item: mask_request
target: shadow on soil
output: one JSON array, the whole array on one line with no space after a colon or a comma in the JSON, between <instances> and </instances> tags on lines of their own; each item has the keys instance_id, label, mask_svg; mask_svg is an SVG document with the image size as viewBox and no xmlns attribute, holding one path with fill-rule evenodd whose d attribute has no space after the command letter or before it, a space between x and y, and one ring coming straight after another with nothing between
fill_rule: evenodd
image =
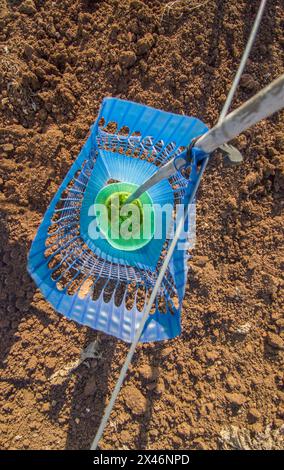
<instances>
[{"instance_id":1,"label":"shadow on soil","mask_svg":"<svg viewBox=\"0 0 284 470\"><path fill-rule=\"evenodd\" d=\"M77 381L73 395L73 401L69 417L69 425L65 449L89 449L98 430L107 402L112 392L120 370L117 351L123 349L123 355L119 357L121 362L121 357L125 358L128 350L129 346L107 335L90 331L87 335L85 341L85 347L99 335L101 344L101 358L89 369L85 369ZM132 415L130 410L124 408L127 414L122 424L116 423L115 409L109 421L104 434L107 444L112 433L120 435L122 431L127 431L133 435L133 448L140 449L146 449L149 441L149 428L157 396L152 390L147 389L147 383L139 377L135 385L144 395L147 400L147 408L143 416L139 417ZM153 344L149 351L152 367L159 366L161 359L162 344ZM139 359L139 351L134 358L132 367L134 372L129 372L126 381L132 384ZM118 440L115 449L123 449L123 443ZM64 385L60 391L64 396ZM118 399L121 403L121 391ZM58 396L58 389L53 391ZM111 442L115 441L112 436Z\"/></svg>"},{"instance_id":2,"label":"shadow on soil","mask_svg":"<svg viewBox=\"0 0 284 470\"><path fill-rule=\"evenodd\" d=\"M3 212L0 219L0 237L1 241L0 248L0 282L1 286L0 293L0 322L1 326L0 331L0 363L3 364L9 353L14 343L17 341L16 334L18 330L18 326L24 316L29 316L30 304L36 289L26 270L28 249L27 242L24 238L14 241L7 229L7 225L5 219L7 215Z\"/></svg>"}]
</instances>

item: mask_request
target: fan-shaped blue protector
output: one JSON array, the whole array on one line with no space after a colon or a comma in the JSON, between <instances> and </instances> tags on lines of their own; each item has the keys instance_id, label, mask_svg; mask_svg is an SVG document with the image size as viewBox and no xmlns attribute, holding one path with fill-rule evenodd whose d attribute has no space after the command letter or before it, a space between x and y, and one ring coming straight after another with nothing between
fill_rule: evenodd
<instances>
[{"instance_id":1,"label":"fan-shaped blue protector","mask_svg":"<svg viewBox=\"0 0 284 470\"><path fill-rule=\"evenodd\" d=\"M98 118L91 130L91 134L57 192L45 214L29 253L28 270L45 297L57 311L71 319L129 342L133 340L137 328L142 318L145 307L139 298L139 289L143 288L147 297L154 285L166 251L166 223L162 220L163 234L162 240L154 238L146 246L134 251L116 250L103 238L93 239L90 235L90 224L94 218L91 207L99 190L111 180L141 184L169 159L179 154L191 140L207 131L207 127L197 119L165 112L135 103L107 97L103 102ZM149 318L141 337L141 341L152 341L172 338L181 333L180 312L185 288L188 256L185 247L175 251L163 281L154 312ZM189 195L196 176L196 162L193 157L189 181L179 172L169 180L161 182L149 190L153 203L175 205ZM159 298L165 299L166 305L164 313L160 309ZM107 126L110 122L116 125L116 130L110 133ZM128 306L128 297L132 298L133 305Z\"/></svg>"}]
</instances>

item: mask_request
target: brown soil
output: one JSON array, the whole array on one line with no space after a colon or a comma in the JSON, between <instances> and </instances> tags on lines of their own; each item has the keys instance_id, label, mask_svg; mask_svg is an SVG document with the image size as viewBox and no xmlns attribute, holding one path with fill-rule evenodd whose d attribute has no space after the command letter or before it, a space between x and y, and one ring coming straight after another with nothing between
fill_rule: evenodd
<instances>
[{"instance_id":1,"label":"brown soil","mask_svg":"<svg viewBox=\"0 0 284 470\"><path fill-rule=\"evenodd\" d=\"M26 272L27 251L49 202L85 140L104 96L111 95L134 100L167 110L197 116L210 125L215 123L225 99L260 1L242 0L235 2L209 1L202 7L190 10L191 6L202 2L179 1L169 10L165 1L115 0L10 1L0 0L0 50L1 250L0 268L1 272L1 449L88 449L128 348L125 344L64 319L46 303ZM128 449L156 449L283 448L283 381L281 357L283 353L283 306L281 270L284 265L282 212L284 181L283 153L284 140L280 113L262 122L237 139L237 146L244 153L245 163L237 168L225 168L221 156L213 159L204 178L199 195L197 231L198 241L190 267L189 280L183 311L183 334L177 339L159 344L140 345L123 391L120 395L101 443L101 448ZM269 1L253 51L234 102L235 107L281 73L283 17L280 0ZM81 350L95 339L96 357L77 365Z\"/></svg>"}]
</instances>

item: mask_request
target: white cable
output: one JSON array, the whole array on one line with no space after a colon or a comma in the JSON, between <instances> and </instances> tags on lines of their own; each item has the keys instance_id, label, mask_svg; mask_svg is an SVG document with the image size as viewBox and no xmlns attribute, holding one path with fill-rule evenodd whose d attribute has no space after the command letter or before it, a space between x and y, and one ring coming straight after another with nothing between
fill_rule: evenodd
<instances>
[{"instance_id":1,"label":"white cable","mask_svg":"<svg viewBox=\"0 0 284 470\"><path fill-rule=\"evenodd\" d=\"M187 210L184 219L182 216L177 227L176 232L163 263L155 285L144 313L124 363L109 402L106 408L101 422L93 442L91 446L91 450L95 450L103 433L120 390L123 383L137 345L140 338L163 279L165 273L174 251L176 245L183 230L185 221L188 215L188 210ZM219 117L218 123L222 122L227 113L240 78L252 46L263 12L267 0L262 0L249 39L236 75L226 101ZM188 202L187 208L189 208L195 197L200 181L208 163L209 157L208 157L203 160L195 186Z\"/></svg>"},{"instance_id":2,"label":"white cable","mask_svg":"<svg viewBox=\"0 0 284 470\"><path fill-rule=\"evenodd\" d=\"M219 118L218 123L222 122L224 118L227 114L230 106L237 87L239 83L242 74L245 66L253 44L260 24L267 1L268 0L261 0L258 12L245 49L243 54L241 60L239 67L234 79L226 100L222 110Z\"/></svg>"},{"instance_id":3,"label":"white cable","mask_svg":"<svg viewBox=\"0 0 284 470\"><path fill-rule=\"evenodd\" d=\"M142 333L150 312L163 279L165 273L172 256L173 252L183 230L185 221L188 215L188 210L187 210L184 217L181 218L177 227L176 232L163 263L156 282L152 292L147 306L140 323L139 327L136 332L135 336L130 348L116 384L109 402L105 410L105 412L94 440L91 447L91 450L95 450L97 446L106 425L115 402L125 377L130 364L138 342ZM199 172L198 177L188 203L188 208L194 200L195 195L209 158L208 156L203 162L203 165Z\"/></svg>"}]
</instances>

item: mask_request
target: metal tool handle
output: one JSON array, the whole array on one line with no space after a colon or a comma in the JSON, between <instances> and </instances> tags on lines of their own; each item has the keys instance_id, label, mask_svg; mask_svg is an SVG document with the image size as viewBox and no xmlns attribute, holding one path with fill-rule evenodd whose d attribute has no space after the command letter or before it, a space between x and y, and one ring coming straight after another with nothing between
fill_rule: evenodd
<instances>
[{"instance_id":1,"label":"metal tool handle","mask_svg":"<svg viewBox=\"0 0 284 470\"><path fill-rule=\"evenodd\" d=\"M197 139L193 146L201 150L206 154L209 154L258 122L284 107L284 74L283 74L234 111L229 114L206 133ZM129 197L125 203L130 203L136 199L147 190L158 182L175 174L181 168L187 164L188 156L188 149L172 159L160 168L133 193Z\"/></svg>"},{"instance_id":2,"label":"metal tool handle","mask_svg":"<svg viewBox=\"0 0 284 470\"><path fill-rule=\"evenodd\" d=\"M284 74L283 74L238 108L226 116L223 121L216 125L196 141L195 146L206 153L210 153L212 152L221 145L231 140L258 122L284 107Z\"/></svg>"},{"instance_id":3,"label":"metal tool handle","mask_svg":"<svg viewBox=\"0 0 284 470\"><path fill-rule=\"evenodd\" d=\"M181 167L186 165L186 160L182 157L176 162L174 158L161 167L149 178L141 185L129 196L125 202L126 205L132 202L136 199L140 197L143 193L163 179L169 178L178 171Z\"/></svg>"}]
</instances>

